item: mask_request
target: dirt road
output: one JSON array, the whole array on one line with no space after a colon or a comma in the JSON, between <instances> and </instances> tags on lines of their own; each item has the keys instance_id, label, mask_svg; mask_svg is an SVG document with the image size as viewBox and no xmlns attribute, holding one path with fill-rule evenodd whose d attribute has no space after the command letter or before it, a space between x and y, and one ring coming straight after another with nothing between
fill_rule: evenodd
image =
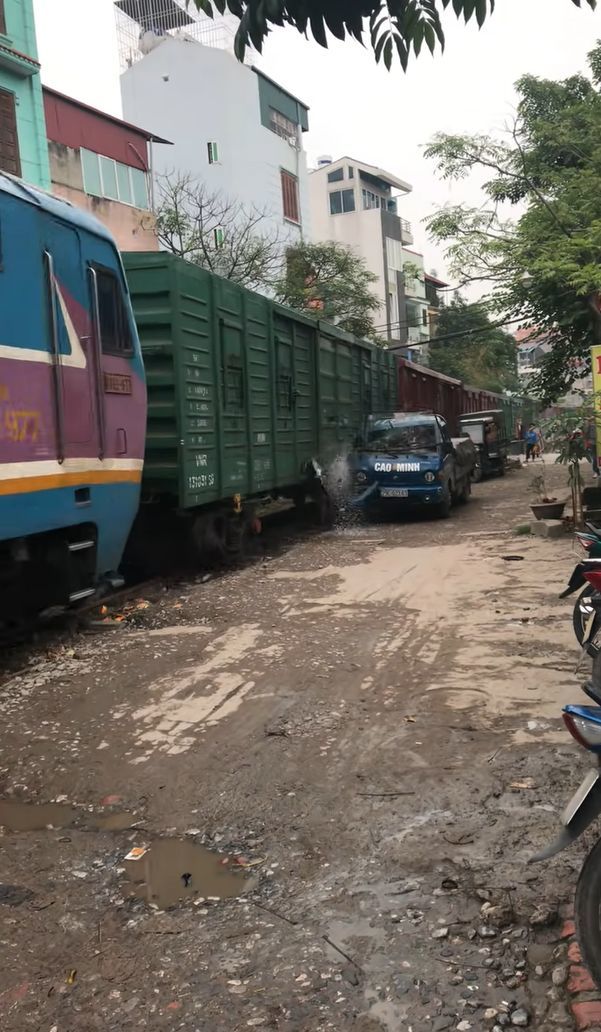
<instances>
[{"instance_id":1,"label":"dirt road","mask_svg":"<svg viewBox=\"0 0 601 1032\"><path fill-rule=\"evenodd\" d=\"M140 1028L233 1032L255 1027L288 1032L475 1029L529 1024L538 1029L570 1026L559 975L557 906L571 899L579 850L539 869L526 867L526 858L556 830L555 812L586 770L586 755L572 746L559 718L561 703L580 698L569 603L556 600L574 561L571 539L549 542L508 533L528 516L528 471L478 485L471 503L447 521L392 522L295 537L258 564L171 592L112 631L79 636L64 645L31 650L27 665L4 675L0 691L2 735L0 795L7 801L60 804L49 811L1 805L0 934L0 1025L5 1032L107 1032ZM130 849L151 847L139 860L123 861ZM203 854L193 844L208 846L219 858Z\"/></svg>"}]
</instances>

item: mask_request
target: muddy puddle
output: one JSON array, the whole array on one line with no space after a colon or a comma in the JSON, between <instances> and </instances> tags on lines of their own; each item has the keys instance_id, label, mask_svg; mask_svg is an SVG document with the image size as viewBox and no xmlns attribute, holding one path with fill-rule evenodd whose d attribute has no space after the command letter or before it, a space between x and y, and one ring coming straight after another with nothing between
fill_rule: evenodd
<instances>
[{"instance_id":1,"label":"muddy puddle","mask_svg":"<svg viewBox=\"0 0 601 1032\"><path fill-rule=\"evenodd\" d=\"M162 909L166 909L186 900L227 899L236 897L254 888L257 883L257 878L246 878L228 869L228 858L212 853L205 848L187 840L161 839L154 841L138 859L125 861L126 876L132 884L132 894Z\"/></svg>"},{"instance_id":2,"label":"muddy puddle","mask_svg":"<svg viewBox=\"0 0 601 1032\"><path fill-rule=\"evenodd\" d=\"M3 799L0 803L0 826L12 831L31 831L42 830L49 827L56 828L64 828L74 823L78 814L76 810L68 805L57 803L40 804L26 803Z\"/></svg>"},{"instance_id":3,"label":"muddy puddle","mask_svg":"<svg viewBox=\"0 0 601 1032\"><path fill-rule=\"evenodd\" d=\"M49 828L64 828L72 826L77 822L84 830L111 831L120 831L129 829L140 823L140 819L126 812L116 812L101 814L95 814L61 803L48 803L44 804L28 803L12 800L0 800L0 826L12 832L23 832L43 830Z\"/></svg>"}]
</instances>

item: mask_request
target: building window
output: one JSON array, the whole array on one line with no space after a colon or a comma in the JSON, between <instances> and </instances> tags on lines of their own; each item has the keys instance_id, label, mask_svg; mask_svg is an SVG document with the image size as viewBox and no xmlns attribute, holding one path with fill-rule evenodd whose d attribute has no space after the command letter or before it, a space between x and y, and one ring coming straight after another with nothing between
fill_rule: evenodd
<instances>
[{"instance_id":1,"label":"building window","mask_svg":"<svg viewBox=\"0 0 601 1032\"><path fill-rule=\"evenodd\" d=\"M423 326L427 326L428 324L428 314L427 309L423 309L422 312L422 318Z\"/></svg>"},{"instance_id":2,"label":"building window","mask_svg":"<svg viewBox=\"0 0 601 1032\"><path fill-rule=\"evenodd\" d=\"M114 160L100 155L100 168L103 187L103 196L112 200L120 200L117 182L117 164Z\"/></svg>"},{"instance_id":3,"label":"building window","mask_svg":"<svg viewBox=\"0 0 601 1032\"><path fill-rule=\"evenodd\" d=\"M224 231L222 227L217 227L213 230L214 244L215 248L218 249L222 248L224 244Z\"/></svg>"},{"instance_id":4,"label":"building window","mask_svg":"<svg viewBox=\"0 0 601 1032\"><path fill-rule=\"evenodd\" d=\"M294 222L300 224L299 186L297 177L281 169L281 182L283 209L284 218Z\"/></svg>"},{"instance_id":5,"label":"building window","mask_svg":"<svg viewBox=\"0 0 601 1032\"><path fill-rule=\"evenodd\" d=\"M126 311L123 303L121 286L115 275L107 270L97 269L96 274L98 297L98 312L100 328L101 345L103 353L120 355L133 353L131 333Z\"/></svg>"},{"instance_id":6,"label":"building window","mask_svg":"<svg viewBox=\"0 0 601 1032\"><path fill-rule=\"evenodd\" d=\"M337 182L343 180L344 176L344 171L342 167L328 173L327 179L329 183Z\"/></svg>"},{"instance_id":7,"label":"building window","mask_svg":"<svg viewBox=\"0 0 601 1032\"><path fill-rule=\"evenodd\" d=\"M149 209L148 184L147 173L91 151L81 148L81 156L84 191L91 196L102 197L129 205L144 209Z\"/></svg>"},{"instance_id":8,"label":"building window","mask_svg":"<svg viewBox=\"0 0 601 1032\"><path fill-rule=\"evenodd\" d=\"M272 132L281 137L287 139L293 136L296 141L298 127L296 123L282 114L278 111L274 109L270 109L269 118L269 127Z\"/></svg>"},{"instance_id":9,"label":"building window","mask_svg":"<svg viewBox=\"0 0 601 1032\"><path fill-rule=\"evenodd\" d=\"M0 170L16 176L21 176L21 166L17 126L15 95L11 92L0 89Z\"/></svg>"},{"instance_id":10,"label":"building window","mask_svg":"<svg viewBox=\"0 0 601 1032\"><path fill-rule=\"evenodd\" d=\"M348 178L353 180L354 176L354 169L351 165L348 168Z\"/></svg>"},{"instance_id":11,"label":"building window","mask_svg":"<svg viewBox=\"0 0 601 1032\"><path fill-rule=\"evenodd\" d=\"M420 309L415 303L407 302L406 307L407 322L409 330L419 328L420 324Z\"/></svg>"},{"instance_id":12,"label":"building window","mask_svg":"<svg viewBox=\"0 0 601 1032\"><path fill-rule=\"evenodd\" d=\"M375 208L386 208L386 199L371 191L363 188L362 193L363 208L367 210Z\"/></svg>"},{"instance_id":13,"label":"building window","mask_svg":"<svg viewBox=\"0 0 601 1032\"><path fill-rule=\"evenodd\" d=\"M330 192L329 198L330 208L330 214L334 215L342 213L355 212L355 199L353 189L346 190Z\"/></svg>"},{"instance_id":14,"label":"building window","mask_svg":"<svg viewBox=\"0 0 601 1032\"><path fill-rule=\"evenodd\" d=\"M386 245L387 261L389 270L396 272L401 272L403 268L403 263L401 242L390 237L385 237Z\"/></svg>"},{"instance_id":15,"label":"building window","mask_svg":"<svg viewBox=\"0 0 601 1032\"><path fill-rule=\"evenodd\" d=\"M7 34L4 0L0 0L0 34L5 35Z\"/></svg>"},{"instance_id":16,"label":"building window","mask_svg":"<svg viewBox=\"0 0 601 1032\"><path fill-rule=\"evenodd\" d=\"M208 161L209 164L214 164L219 162L218 144L215 141L207 143Z\"/></svg>"}]
</instances>

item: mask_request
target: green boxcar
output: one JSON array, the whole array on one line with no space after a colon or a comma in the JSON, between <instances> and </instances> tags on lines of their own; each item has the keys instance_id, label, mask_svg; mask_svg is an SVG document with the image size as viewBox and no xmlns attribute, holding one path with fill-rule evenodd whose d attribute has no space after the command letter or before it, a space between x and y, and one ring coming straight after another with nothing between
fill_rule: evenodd
<instances>
[{"instance_id":1,"label":"green boxcar","mask_svg":"<svg viewBox=\"0 0 601 1032\"><path fill-rule=\"evenodd\" d=\"M367 413L394 407L396 381L393 355L326 324L280 306L263 297L167 253L127 253L123 257L145 363L148 392L148 416L143 488L144 499L164 500L181 511L215 506L234 500L279 494L293 496L316 481L316 464L326 467L334 458L350 449Z\"/></svg>"}]
</instances>

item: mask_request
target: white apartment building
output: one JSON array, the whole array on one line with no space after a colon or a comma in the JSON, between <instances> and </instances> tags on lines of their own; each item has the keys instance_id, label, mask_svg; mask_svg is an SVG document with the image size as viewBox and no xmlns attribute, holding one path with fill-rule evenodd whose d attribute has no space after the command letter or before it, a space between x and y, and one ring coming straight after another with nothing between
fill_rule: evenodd
<instances>
[{"instance_id":1,"label":"white apartment building","mask_svg":"<svg viewBox=\"0 0 601 1032\"><path fill-rule=\"evenodd\" d=\"M405 294L406 339L412 350L417 352L415 358L419 361L427 361L427 346L426 342L430 337L430 326L429 303L426 291L426 276L424 264L424 255L404 246L402 250Z\"/></svg>"},{"instance_id":2,"label":"white apartment building","mask_svg":"<svg viewBox=\"0 0 601 1032\"><path fill-rule=\"evenodd\" d=\"M405 261L418 264L419 256L406 252L406 245L414 243L410 224L398 215L398 197L411 191L411 185L380 168L346 156L334 161L328 157L319 159L318 168L309 173L312 234L316 241L332 240L344 243L364 258L368 268L378 278L375 287L381 306L373 319L383 338L399 343L415 340L412 326L409 335L406 288L403 271ZM415 322L422 318L421 311L422 290L424 306L427 312L422 259L421 264L421 281L411 284L415 296L411 301L420 314L413 313Z\"/></svg>"},{"instance_id":3,"label":"white apartment building","mask_svg":"<svg viewBox=\"0 0 601 1032\"><path fill-rule=\"evenodd\" d=\"M174 143L166 156L157 148L153 170L155 179L170 173L185 173L204 184L208 192L218 192L248 208L267 213L260 230L267 235L278 232L283 247L309 236L309 207L308 176L302 136L308 128L308 106L255 68L237 61L226 38L205 46L208 19L181 0L119 0L119 25L122 66L121 86L124 118L150 125L148 130L162 136L161 127L169 128L168 139Z\"/></svg>"}]
</instances>

